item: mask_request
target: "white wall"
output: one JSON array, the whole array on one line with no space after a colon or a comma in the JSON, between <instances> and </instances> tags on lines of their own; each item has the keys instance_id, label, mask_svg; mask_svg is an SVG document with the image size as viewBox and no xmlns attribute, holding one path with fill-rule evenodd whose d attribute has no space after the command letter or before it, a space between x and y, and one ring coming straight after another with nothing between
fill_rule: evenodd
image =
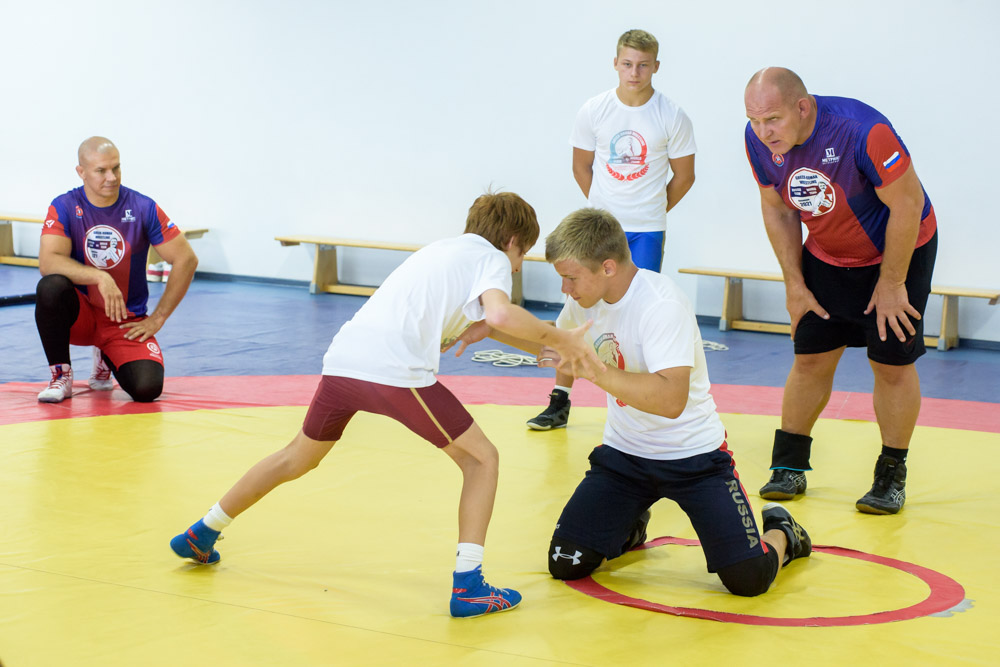
<instances>
[{"instance_id":1,"label":"white wall","mask_svg":"<svg viewBox=\"0 0 1000 667\"><path fill-rule=\"evenodd\" d=\"M993 114L1000 106L993 73L1000 56L994 32L1000 21L1000 5L991 0L907 1L844 0L831 4L756 5L740 2L509 0L503 3L386 0L372 3L287 0L133 2L36 0L28 4L1 0L3 72L0 111L3 145L0 210L42 215L52 197L79 184L73 169L77 144L92 133L110 136L121 148L126 184L153 196L180 226L208 226L212 232L194 243L204 271L306 280L311 276L308 248L280 248L272 236L293 231L423 243L460 232L469 203L490 184L520 193L537 208L545 236L567 212L586 203L571 178L568 136L573 116L583 100L617 83L612 67L616 39L626 28L643 27L660 38L662 66L653 83L682 105L694 121L699 147L696 186L670 217L664 272L677 276L701 314L718 315L722 297L719 280L676 275L680 266L700 265L777 270L760 221L757 190L743 152L743 88L751 73L766 65L786 65L798 71L813 93L859 97L888 115L912 152L916 168L937 209L941 232L935 283L1000 288L995 258L1000 232L987 207L993 186L986 162L1000 151ZM963 337L1000 341L1000 308L963 300L960 326ZM787 321L779 285L746 286L750 316ZM548 266L528 266L525 293L531 299L559 301L558 283ZM390 270L357 253L344 258L349 278ZM18 250L27 255L37 250L36 228L17 230ZM928 331L935 330L940 303L932 297Z\"/></svg>"}]
</instances>

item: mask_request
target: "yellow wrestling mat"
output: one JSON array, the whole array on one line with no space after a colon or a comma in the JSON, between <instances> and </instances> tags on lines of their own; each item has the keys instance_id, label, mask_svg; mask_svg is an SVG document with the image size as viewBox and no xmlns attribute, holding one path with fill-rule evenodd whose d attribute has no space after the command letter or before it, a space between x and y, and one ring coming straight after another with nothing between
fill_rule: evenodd
<instances>
[{"instance_id":1,"label":"yellow wrestling mat","mask_svg":"<svg viewBox=\"0 0 1000 667\"><path fill-rule=\"evenodd\" d=\"M360 413L320 468L278 489L236 521L218 545L223 560L216 566L194 566L173 556L167 542L205 512L252 463L287 443L302 421L305 407L254 408L95 417L0 426L4 453L0 476L0 659L6 667L117 665L479 665L850 664L999 664L1000 644L996 634L1000 532L993 505L1000 434L918 427L914 437L906 508L895 518L858 514L853 502L869 489L879 438L873 423L823 420L818 425L808 495L788 505L818 545L835 547L789 565L766 595L748 600L727 594L696 547L669 543L628 554L596 571L593 587L669 613L623 605L587 594L548 577L544 558L555 520L587 466L587 454L601 439L605 409L574 408L570 429L546 433L528 432L523 425L533 408L484 406L469 409L502 453L499 493L487 543L484 571L492 584L520 589L525 601L513 612L459 621L448 616L461 473L449 459L387 418ZM736 462L758 519L776 417L723 414ZM670 502L654 505L649 537L695 538L685 516Z\"/></svg>"}]
</instances>

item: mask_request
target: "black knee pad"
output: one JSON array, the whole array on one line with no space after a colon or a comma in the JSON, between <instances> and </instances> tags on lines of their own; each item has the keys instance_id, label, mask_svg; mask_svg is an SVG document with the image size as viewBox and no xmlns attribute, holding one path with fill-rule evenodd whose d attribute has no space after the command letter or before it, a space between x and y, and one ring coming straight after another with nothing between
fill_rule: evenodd
<instances>
[{"instance_id":1,"label":"black knee pad","mask_svg":"<svg viewBox=\"0 0 1000 667\"><path fill-rule=\"evenodd\" d=\"M774 549L769 549L767 553L722 568L717 573L727 589L736 596L753 597L765 593L773 581L778 571L778 557Z\"/></svg>"},{"instance_id":2,"label":"black knee pad","mask_svg":"<svg viewBox=\"0 0 1000 667\"><path fill-rule=\"evenodd\" d=\"M126 363L118 368L112 368L113 372L121 387L135 402L151 402L161 395L163 387L164 371L163 366L152 360L139 360Z\"/></svg>"},{"instance_id":3,"label":"black knee pad","mask_svg":"<svg viewBox=\"0 0 1000 667\"><path fill-rule=\"evenodd\" d=\"M548 567L551 577L562 580L568 580L579 579L587 576L603 562L605 556L593 550L553 536L550 545L548 559Z\"/></svg>"}]
</instances>

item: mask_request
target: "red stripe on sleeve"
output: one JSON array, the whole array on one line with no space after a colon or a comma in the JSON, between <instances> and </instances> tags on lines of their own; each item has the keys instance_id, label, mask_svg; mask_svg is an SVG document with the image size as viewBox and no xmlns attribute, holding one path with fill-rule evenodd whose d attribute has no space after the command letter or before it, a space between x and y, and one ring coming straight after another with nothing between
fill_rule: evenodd
<instances>
[{"instance_id":1,"label":"red stripe on sleeve","mask_svg":"<svg viewBox=\"0 0 1000 667\"><path fill-rule=\"evenodd\" d=\"M69 234L59 217L57 210L53 205L50 205L46 217L46 219L41 231L42 235L49 234L56 234L69 238Z\"/></svg>"}]
</instances>

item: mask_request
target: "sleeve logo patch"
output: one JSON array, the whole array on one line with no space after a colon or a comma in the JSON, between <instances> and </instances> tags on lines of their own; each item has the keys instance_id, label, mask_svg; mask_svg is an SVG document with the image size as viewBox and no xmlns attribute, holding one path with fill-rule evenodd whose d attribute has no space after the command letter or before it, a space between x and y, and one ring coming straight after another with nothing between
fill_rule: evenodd
<instances>
[{"instance_id":1,"label":"sleeve logo patch","mask_svg":"<svg viewBox=\"0 0 1000 667\"><path fill-rule=\"evenodd\" d=\"M901 159L900 154L897 150L886 160L882 164L886 171L891 172L897 167Z\"/></svg>"}]
</instances>

